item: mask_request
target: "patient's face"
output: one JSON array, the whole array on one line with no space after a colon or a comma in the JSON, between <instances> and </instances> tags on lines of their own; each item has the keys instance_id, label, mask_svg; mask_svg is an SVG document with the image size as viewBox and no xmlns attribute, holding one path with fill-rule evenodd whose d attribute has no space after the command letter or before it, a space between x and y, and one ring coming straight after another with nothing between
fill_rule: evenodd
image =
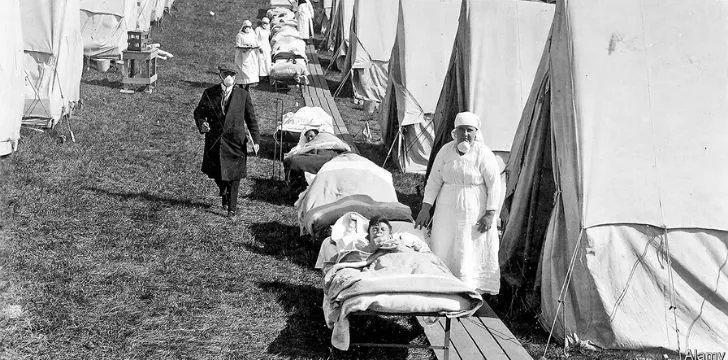
<instances>
[{"instance_id":1,"label":"patient's face","mask_svg":"<svg viewBox=\"0 0 728 360\"><path fill-rule=\"evenodd\" d=\"M309 131L305 133L306 142L310 142L317 136L317 132L312 130L309 130Z\"/></svg>"},{"instance_id":2,"label":"patient's face","mask_svg":"<svg viewBox=\"0 0 728 360\"><path fill-rule=\"evenodd\" d=\"M391 230L388 225L384 223L380 223L370 227L369 230L369 238L373 243L377 244L381 242L385 241L389 239L391 234Z\"/></svg>"}]
</instances>

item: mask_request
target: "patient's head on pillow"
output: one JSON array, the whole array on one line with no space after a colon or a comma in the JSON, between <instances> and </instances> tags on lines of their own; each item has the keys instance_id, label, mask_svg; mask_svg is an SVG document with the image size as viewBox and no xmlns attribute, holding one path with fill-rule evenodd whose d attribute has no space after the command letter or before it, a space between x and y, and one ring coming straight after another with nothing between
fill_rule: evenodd
<instances>
[{"instance_id":1,"label":"patient's head on pillow","mask_svg":"<svg viewBox=\"0 0 728 360\"><path fill-rule=\"evenodd\" d=\"M385 217L379 216L374 216L369 220L368 231L368 237L371 243L376 244L387 242L391 240L391 233L392 227L389 221Z\"/></svg>"},{"instance_id":2,"label":"patient's head on pillow","mask_svg":"<svg viewBox=\"0 0 728 360\"><path fill-rule=\"evenodd\" d=\"M304 133L305 138L307 143L312 141L319 133L319 130L315 129L310 129Z\"/></svg>"}]
</instances>

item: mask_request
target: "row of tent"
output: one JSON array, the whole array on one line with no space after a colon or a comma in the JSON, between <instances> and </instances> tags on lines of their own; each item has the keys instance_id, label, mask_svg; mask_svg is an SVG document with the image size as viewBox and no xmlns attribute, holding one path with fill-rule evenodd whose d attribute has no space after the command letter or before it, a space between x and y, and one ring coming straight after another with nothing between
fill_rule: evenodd
<instances>
[{"instance_id":1,"label":"row of tent","mask_svg":"<svg viewBox=\"0 0 728 360\"><path fill-rule=\"evenodd\" d=\"M149 30L152 21L160 21L165 9L172 5L173 0L3 0L0 4L0 29L4 30L0 42L0 85L0 108L4 109L0 117L0 157L11 153L17 145L21 124L43 127L52 127L71 111L80 97L80 81L83 68L83 56L94 57L118 57L127 47L127 30Z\"/></svg>"},{"instance_id":2,"label":"row of tent","mask_svg":"<svg viewBox=\"0 0 728 360\"><path fill-rule=\"evenodd\" d=\"M507 219L501 245L501 266L531 266L540 297L540 321L562 338L580 339L604 348L724 351L728 338L728 184L728 126L724 120L728 113L728 51L728 3L724 0L699 0L688 2L673 0L561 0L554 4L514 0L336 0L324 45L334 52L334 64L351 78L356 98L382 102L380 123L385 143L392 146L402 171L425 173L437 150L449 140L455 113L472 110L482 118L486 144L499 156L507 183L501 219Z\"/></svg>"}]
</instances>

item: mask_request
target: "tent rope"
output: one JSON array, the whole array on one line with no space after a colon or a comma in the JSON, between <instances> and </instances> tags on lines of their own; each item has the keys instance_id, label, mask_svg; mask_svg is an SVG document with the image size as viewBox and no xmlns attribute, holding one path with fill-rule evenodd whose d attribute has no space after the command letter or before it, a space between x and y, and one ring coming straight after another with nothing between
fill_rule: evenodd
<instances>
[{"instance_id":1,"label":"tent rope","mask_svg":"<svg viewBox=\"0 0 728 360\"><path fill-rule=\"evenodd\" d=\"M381 167L382 167L383 169L386 164L392 153L393 149L397 142L401 137L401 127L398 127L398 130L397 135L393 141L392 140L392 144L390 147L383 163Z\"/></svg>"},{"instance_id":2,"label":"tent rope","mask_svg":"<svg viewBox=\"0 0 728 360\"><path fill-rule=\"evenodd\" d=\"M558 304L550 330L546 345L544 349L543 358L545 358L552 338L559 312L563 310L564 298L572 277L573 273L573 269L575 265L576 256L581 242L582 241L584 229L582 228L579 233L578 239L574 247L564 282L562 286L558 300ZM565 320L562 320L564 328L565 326ZM564 315L565 318L565 312Z\"/></svg>"},{"instance_id":3,"label":"tent rope","mask_svg":"<svg viewBox=\"0 0 728 360\"><path fill-rule=\"evenodd\" d=\"M670 292L670 305L669 309L673 315L673 320L675 325L675 329L677 349L679 354L681 349L680 342L680 337L676 312L677 308L676 304L673 271L670 249L669 245L668 230L665 226L663 229L664 233L665 253L666 251L668 269Z\"/></svg>"}]
</instances>

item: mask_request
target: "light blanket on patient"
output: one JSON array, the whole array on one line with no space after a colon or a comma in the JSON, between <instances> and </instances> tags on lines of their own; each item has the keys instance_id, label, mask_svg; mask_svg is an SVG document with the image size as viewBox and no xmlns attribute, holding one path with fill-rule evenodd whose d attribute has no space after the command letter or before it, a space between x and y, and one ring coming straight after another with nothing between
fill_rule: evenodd
<instances>
[{"instance_id":1,"label":"light blanket on patient","mask_svg":"<svg viewBox=\"0 0 728 360\"><path fill-rule=\"evenodd\" d=\"M353 312L367 310L404 314L409 313L440 313L450 317L468 316L475 312L483 303L481 296L453 275L436 255L428 251L416 251L405 243L398 243L396 246L381 248L362 261L342 261L328 268L324 278L324 309L327 325L333 329L331 341L334 346L343 350L348 349L350 339L348 315ZM339 256L339 260L351 258L347 256ZM420 250L428 250L426 246ZM382 295L386 296L382 302Z\"/></svg>"}]
</instances>

